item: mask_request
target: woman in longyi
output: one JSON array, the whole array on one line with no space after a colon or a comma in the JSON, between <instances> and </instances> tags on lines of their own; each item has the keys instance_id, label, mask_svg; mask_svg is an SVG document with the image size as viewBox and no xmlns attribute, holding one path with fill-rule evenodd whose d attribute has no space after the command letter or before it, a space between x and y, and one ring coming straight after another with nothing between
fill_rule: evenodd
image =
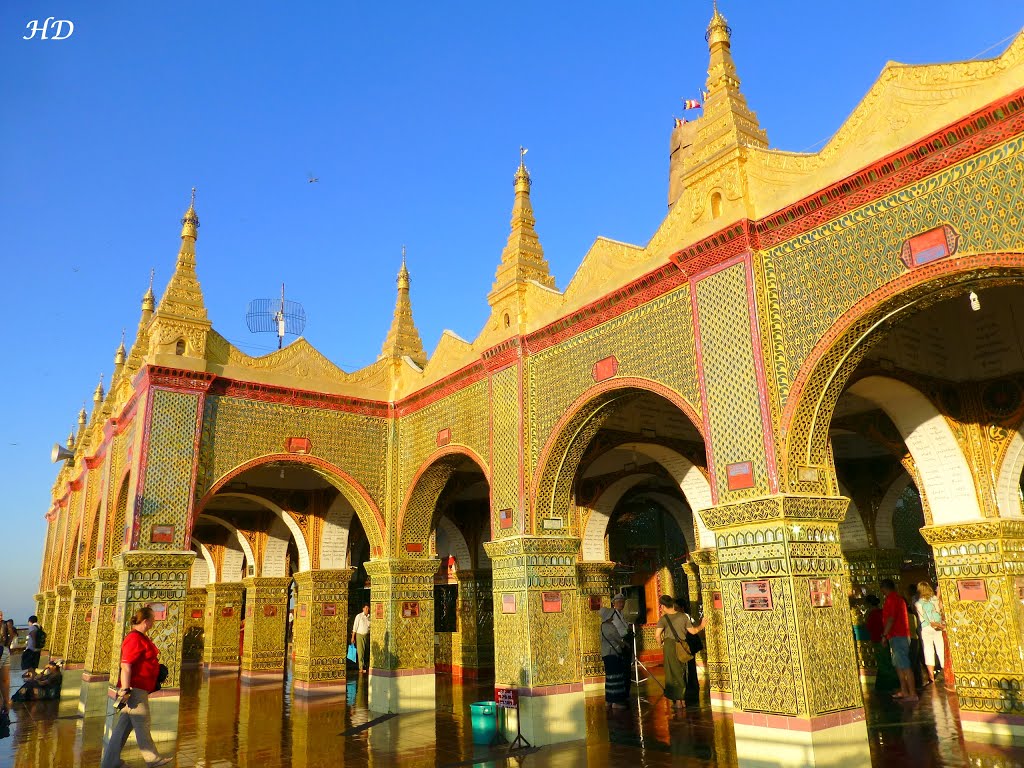
<instances>
[{"instance_id":1,"label":"woman in longyi","mask_svg":"<svg viewBox=\"0 0 1024 768\"><path fill-rule=\"evenodd\" d=\"M666 680L665 687L665 695L675 710L685 708L685 698L687 678L687 658L685 662L682 657L690 657L689 649L685 639L685 633L697 634L704 628L705 618L697 625L691 624L688 615L676 610L673 598L664 594L659 600L662 615L656 627L656 642L664 647L664 664Z\"/></svg>"}]
</instances>

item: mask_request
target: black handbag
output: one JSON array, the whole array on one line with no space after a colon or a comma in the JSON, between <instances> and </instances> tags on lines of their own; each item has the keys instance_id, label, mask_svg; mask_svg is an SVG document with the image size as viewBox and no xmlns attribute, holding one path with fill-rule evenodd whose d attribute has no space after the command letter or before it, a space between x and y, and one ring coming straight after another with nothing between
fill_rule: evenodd
<instances>
[{"instance_id":1,"label":"black handbag","mask_svg":"<svg viewBox=\"0 0 1024 768\"><path fill-rule=\"evenodd\" d=\"M696 654L705 648L704 642L698 634L693 634L687 633L686 638L686 642L692 655L696 656Z\"/></svg>"}]
</instances>

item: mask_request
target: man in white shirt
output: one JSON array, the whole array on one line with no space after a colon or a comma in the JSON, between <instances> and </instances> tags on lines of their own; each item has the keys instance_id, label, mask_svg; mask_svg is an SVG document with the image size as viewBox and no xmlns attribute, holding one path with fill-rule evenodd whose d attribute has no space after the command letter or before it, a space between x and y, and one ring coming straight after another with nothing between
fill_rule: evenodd
<instances>
[{"instance_id":1,"label":"man in white shirt","mask_svg":"<svg viewBox=\"0 0 1024 768\"><path fill-rule=\"evenodd\" d=\"M369 661L370 605L364 605L361 613L357 614L354 620L353 625L352 638L351 642L356 645L357 655L357 664L360 674L367 674Z\"/></svg>"}]
</instances>

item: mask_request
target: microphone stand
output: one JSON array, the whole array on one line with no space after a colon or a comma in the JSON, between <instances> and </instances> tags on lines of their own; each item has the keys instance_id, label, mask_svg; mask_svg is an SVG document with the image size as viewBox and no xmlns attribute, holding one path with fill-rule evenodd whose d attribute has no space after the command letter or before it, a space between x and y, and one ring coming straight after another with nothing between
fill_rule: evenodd
<instances>
[{"instance_id":1,"label":"microphone stand","mask_svg":"<svg viewBox=\"0 0 1024 768\"><path fill-rule=\"evenodd\" d=\"M633 677L632 682L636 685L637 697L638 702L642 700L647 701L647 699L641 697L640 690L640 684L650 679L654 681L664 692L664 686L638 658L636 639L636 627L635 623L630 623L631 632L633 636L632 642L633 648ZM643 669L647 676L642 678L640 676L640 669Z\"/></svg>"}]
</instances>

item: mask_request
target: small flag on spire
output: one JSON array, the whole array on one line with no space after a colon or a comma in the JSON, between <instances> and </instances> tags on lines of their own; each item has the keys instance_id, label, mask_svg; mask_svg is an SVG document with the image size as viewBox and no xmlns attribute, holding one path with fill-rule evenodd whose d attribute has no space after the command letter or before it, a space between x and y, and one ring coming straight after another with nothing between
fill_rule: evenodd
<instances>
[{"instance_id":1,"label":"small flag on spire","mask_svg":"<svg viewBox=\"0 0 1024 768\"><path fill-rule=\"evenodd\" d=\"M683 99L683 109L696 109L702 107L701 101L694 99Z\"/></svg>"}]
</instances>

